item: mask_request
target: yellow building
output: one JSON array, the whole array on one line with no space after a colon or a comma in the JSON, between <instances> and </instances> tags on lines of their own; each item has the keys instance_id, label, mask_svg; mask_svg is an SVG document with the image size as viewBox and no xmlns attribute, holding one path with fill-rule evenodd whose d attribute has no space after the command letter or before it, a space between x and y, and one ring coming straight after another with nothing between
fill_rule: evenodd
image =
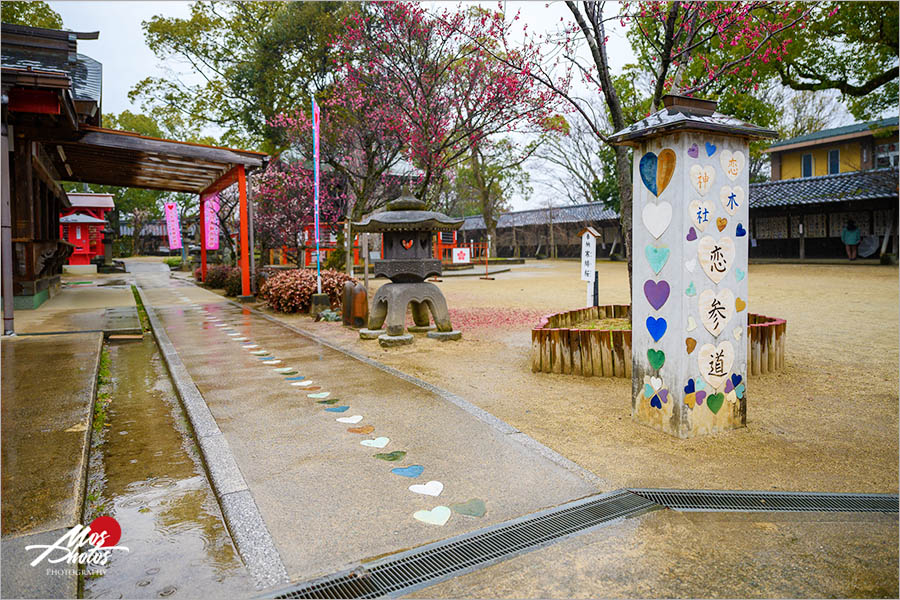
<instances>
[{"instance_id":1,"label":"yellow building","mask_svg":"<svg viewBox=\"0 0 900 600\"><path fill-rule=\"evenodd\" d=\"M898 166L898 117L854 124L842 127L824 130L774 143L768 150L771 158L771 177L772 181L829 175Z\"/></svg>"}]
</instances>

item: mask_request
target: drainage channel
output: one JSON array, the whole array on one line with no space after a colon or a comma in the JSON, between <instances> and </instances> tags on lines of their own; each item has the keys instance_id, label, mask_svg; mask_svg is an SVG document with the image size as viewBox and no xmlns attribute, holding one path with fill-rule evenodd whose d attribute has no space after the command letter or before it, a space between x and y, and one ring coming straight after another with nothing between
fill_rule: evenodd
<instances>
[{"instance_id":1,"label":"drainage channel","mask_svg":"<svg viewBox=\"0 0 900 600\"><path fill-rule=\"evenodd\" d=\"M404 594L562 540L570 536L653 510L667 508L681 511L734 512L866 512L898 513L898 495L746 491L634 489L616 491L580 500L473 532L386 557L355 568L267 593L265 597L284 599L374 598Z\"/></svg>"}]
</instances>

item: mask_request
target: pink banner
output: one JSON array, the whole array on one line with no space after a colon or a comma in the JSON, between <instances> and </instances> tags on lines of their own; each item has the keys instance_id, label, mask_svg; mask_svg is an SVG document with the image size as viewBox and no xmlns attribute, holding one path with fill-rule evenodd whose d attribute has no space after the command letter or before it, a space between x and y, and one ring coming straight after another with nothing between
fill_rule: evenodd
<instances>
[{"instance_id":1,"label":"pink banner","mask_svg":"<svg viewBox=\"0 0 900 600\"><path fill-rule=\"evenodd\" d=\"M170 250L182 248L182 242L179 221L178 209L176 203L165 203L165 216L166 220L169 245Z\"/></svg>"},{"instance_id":2,"label":"pink banner","mask_svg":"<svg viewBox=\"0 0 900 600\"><path fill-rule=\"evenodd\" d=\"M217 214L220 206L218 193L205 197L205 211L204 218L205 222L206 246L207 250L215 250L219 249L219 223Z\"/></svg>"}]
</instances>

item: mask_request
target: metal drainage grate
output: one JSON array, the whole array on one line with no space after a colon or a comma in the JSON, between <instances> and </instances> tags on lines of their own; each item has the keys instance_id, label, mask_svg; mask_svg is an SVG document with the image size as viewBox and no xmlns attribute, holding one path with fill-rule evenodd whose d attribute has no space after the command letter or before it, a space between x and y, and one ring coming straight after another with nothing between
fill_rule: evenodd
<instances>
[{"instance_id":1,"label":"metal drainage grate","mask_svg":"<svg viewBox=\"0 0 900 600\"><path fill-rule=\"evenodd\" d=\"M879 494L823 493L799 492L742 491L645 489L632 489L631 492L668 508L683 511L729 511L752 512L775 511L802 512L867 512L898 513L898 495Z\"/></svg>"},{"instance_id":2,"label":"metal drainage grate","mask_svg":"<svg viewBox=\"0 0 900 600\"><path fill-rule=\"evenodd\" d=\"M606 523L659 507L655 502L625 490L613 492L581 500L514 520L387 557L358 568L297 585L274 592L274 598L375 598L402 591L407 592L493 563Z\"/></svg>"}]
</instances>

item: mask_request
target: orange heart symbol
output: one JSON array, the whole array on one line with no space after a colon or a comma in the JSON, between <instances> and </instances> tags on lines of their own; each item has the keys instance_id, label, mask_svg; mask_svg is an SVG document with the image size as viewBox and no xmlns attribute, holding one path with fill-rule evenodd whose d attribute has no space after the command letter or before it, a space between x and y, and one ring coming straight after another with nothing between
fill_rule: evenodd
<instances>
[{"instance_id":1,"label":"orange heart symbol","mask_svg":"<svg viewBox=\"0 0 900 600\"><path fill-rule=\"evenodd\" d=\"M737 312L743 311L746 307L746 303L742 299L738 297L735 301L735 308Z\"/></svg>"},{"instance_id":2,"label":"orange heart symbol","mask_svg":"<svg viewBox=\"0 0 900 600\"><path fill-rule=\"evenodd\" d=\"M716 219L717 227L720 232L724 230L727 225L727 219L725 218L720 217Z\"/></svg>"},{"instance_id":3,"label":"orange heart symbol","mask_svg":"<svg viewBox=\"0 0 900 600\"><path fill-rule=\"evenodd\" d=\"M685 341L686 345L687 353L690 354L692 353L696 346L697 342L694 338L688 337Z\"/></svg>"},{"instance_id":4,"label":"orange heart symbol","mask_svg":"<svg viewBox=\"0 0 900 600\"><path fill-rule=\"evenodd\" d=\"M402 240L401 243L404 248L408 250L412 247L413 243L413 240Z\"/></svg>"}]
</instances>

